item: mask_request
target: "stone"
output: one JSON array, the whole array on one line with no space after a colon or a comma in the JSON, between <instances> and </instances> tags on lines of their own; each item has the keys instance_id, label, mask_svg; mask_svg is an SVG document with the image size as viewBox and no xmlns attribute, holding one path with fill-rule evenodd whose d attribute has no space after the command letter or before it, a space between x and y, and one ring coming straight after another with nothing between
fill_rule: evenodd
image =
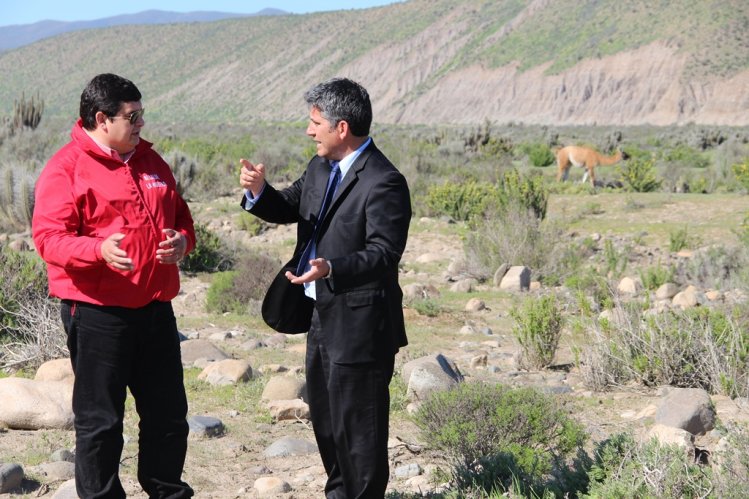
<instances>
[{"instance_id":1,"label":"stone","mask_svg":"<svg viewBox=\"0 0 749 499\"><path fill-rule=\"evenodd\" d=\"M500 289L510 291L527 291L530 286L531 270L525 266L511 266L500 282Z\"/></svg>"},{"instance_id":2,"label":"stone","mask_svg":"<svg viewBox=\"0 0 749 499\"><path fill-rule=\"evenodd\" d=\"M38 381L66 381L72 383L74 380L74 375L70 358L62 358L48 361L42 364L37 370L34 379Z\"/></svg>"},{"instance_id":3,"label":"stone","mask_svg":"<svg viewBox=\"0 0 749 499\"><path fill-rule=\"evenodd\" d=\"M705 294L696 289L694 286L688 286L685 290L678 293L673 297L672 302L673 305L682 309L692 308L700 305L704 305L707 301Z\"/></svg>"},{"instance_id":4,"label":"stone","mask_svg":"<svg viewBox=\"0 0 749 499\"><path fill-rule=\"evenodd\" d=\"M270 495L283 494L292 490L290 484L277 477L262 477L255 480L253 487L260 497L269 497Z\"/></svg>"},{"instance_id":5,"label":"stone","mask_svg":"<svg viewBox=\"0 0 749 499\"><path fill-rule=\"evenodd\" d=\"M631 295L636 295L642 290L642 285L640 281L636 279L629 277L623 277L620 281L617 287L617 291L622 294Z\"/></svg>"},{"instance_id":6,"label":"stone","mask_svg":"<svg viewBox=\"0 0 749 499\"><path fill-rule=\"evenodd\" d=\"M75 479L70 479L60 485L60 486L50 499L78 499L78 495L76 490Z\"/></svg>"},{"instance_id":7,"label":"stone","mask_svg":"<svg viewBox=\"0 0 749 499\"><path fill-rule=\"evenodd\" d=\"M715 422L715 414L709 394L704 389L690 388L674 388L668 392L660 402L656 414L655 422L663 425L682 429L694 435L703 435L713 429Z\"/></svg>"},{"instance_id":8,"label":"stone","mask_svg":"<svg viewBox=\"0 0 749 499\"><path fill-rule=\"evenodd\" d=\"M262 452L265 457L278 457L299 456L311 454L317 452L317 448L316 444L307 440L297 439L290 437L283 437L273 443Z\"/></svg>"},{"instance_id":9,"label":"stone","mask_svg":"<svg viewBox=\"0 0 749 499\"><path fill-rule=\"evenodd\" d=\"M473 291L478 284L477 280L473 278L465 278L456 282L450 287L450 291L454 292L469 293Z\"/></svg>"},{"instance_id":10,"label":"stone","mask_svg":"<svg viewBox=\"0 0 749 499\"><path fill-rule=\"evenodd\" d=\"M220 385L218 386L230 385L248 381L252 378L252 368L248 359L227 359L208 364L198 376L198 379L203 380L213 385Z\"/></svg>"},{"instance_id":11,"label":"stone","mask_svg":"<svg viewBox=\"0 0 749 499\"><path fill-rule=\"evenodd\" d=\"M298 420L310 420L309 405L301 399L294 399L292 400L271 400L267 405L272 418L276 421L282 421L289 420L293 421Z\"/></svg>"},{"instance_id":12,"label":"stone","mask_svg":"<svg viewBox=\"0 0 749 499\"><path fill-rule=\"evenodd\" d=\"M420 475L423 471L421 467L418 463L412 463L398 466L394 472L396 478L404 479Z\"/></svg>"},{"instance_id":13,"label":"stone","mask_svg":"<svg viewBox=\"0 0 749 499\"><path fill-rule=\"evenodd\" d=\"M685 449L694 449L694 435L683 429L664 425L662 424L655 424L648 432L649 438L655 438L663 445L677 445Z\"/></svg>"},{"instance_id":14,"label":"stone","mask_svg":"<svg viewBox=\"0 0 749 499\"><path fill-rule=\"evenodd\" d=\"M192 367L198 365L195 363L202 359L205 362L212 362L224 360L230 358L227 354L220 350L207 340L198 339L184 341L180 344L182 364L186 367Z\"/></svg>"},{"instance_id":15,"label":"stone","mask_svg":"<svg viewBox=\"0 0 749 499\"><path fill-rule=\"evenodd\" d=\"M458 383L463 381L463 377L453 362L441 354L434 356L428 356L413 360L404 365L402 369L403 378L407 385L407 396L410 401L424 400L431 392L450 389Z\"/></svg>"},{"instance_id":16,"label":"stone","mask_svg":"<svg viewBox=\"0 0 749 499\"><path fill-rule=\"evenodd\" d=\"M465 311L470 312L477 312L486 309L486 306L484 301L480 299L476 298L472 298L466 303L465 307Z\"/></svg>"},{"instance_id":17,"label":"stone","mask_svg":"<svg viewBox=\"0 0 749 499\"><path fill-rule=\"evenodd\" d=\"M43 475L50 481L62 481L74 478L75 474L75 465L73 462L61 461L44 463L32 468L33 475Z\"/></svg>"},{"instance_id":18,"label":"stone","mask_svg":"<svg viewBox=\"0 0 749 499\"><path fill-rule=\"evenodd\" d=\"M20 487L24 478L24 471L22 466L17 463L8 463L0 465L0 493L4 494L9 493Z\"/></svg>"},{"instance_id":19,"label":"stone","mask_svg":"<svg viewBox=\"0 0 749 499\"><path fill-rule=\"evenodd\" d=\"M493 276L493 283L495 287L499 287L503 278L507 272L510 267L508 263L503 263L498 267Z\"/></svg>"},{"instance_id":20,"label":"stone","mask_svg":"<svg viewBox=\"0 0 749 499\"><path fill-rule=\"evenodd\" d=\"M299 378L288 376L274 376L269 379L265 386L260 399L266 401L273 400L281 400L302 399L306 400L306 382Z\"/></svg>"},{"instance_id":21,"label":"stone","mask_svg":"<svg viewBox=\"0 0 749 499\"><path fill-rule=\"evenodd\" d=\"M680 291L677 285L671 282L662 284L656 291L655 294L655 298L658 300L670 300Z\"/></svg>"},{"instance_id":22,"label":"stone","mask_svg":"<svg viewBox=\"0 0 749 499\"><path fill-rule=\"evenodd\" d=\"M220 419L207 416L201 416L199 415L188 418L189 434L191 437L204 438L219 436L224 433L224 426Z\"/></svg>"},{"instance_id":23,"label":"stone","mask_svg":"<svg viewBox=\"0 0 749 499\"><path fill-rule=\"evenodd\" d=\"M0 425L8 428L32 430L41 429L71 429L73 425L72 396L73 385L69 382L57 381L39 381L23 378L11 377L0 379Z\"/></svg>"}]
</instances>

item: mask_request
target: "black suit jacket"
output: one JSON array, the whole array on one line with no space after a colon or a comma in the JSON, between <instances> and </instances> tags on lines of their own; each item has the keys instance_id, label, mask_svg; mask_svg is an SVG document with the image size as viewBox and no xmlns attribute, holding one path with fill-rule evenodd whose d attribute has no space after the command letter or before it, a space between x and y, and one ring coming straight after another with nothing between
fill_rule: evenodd
<instances>
[{"instance_id":1,"label":"black suit jacket","mask_svg":"<svg viewBox=\"0 0 749 499\"><path fill-rule=\"evenodd\" d=\"M326 348L333 362L348 363L371 362L394 354L407 343L402 307L402 292L398 282L398 265L406 244L411 215L410 195L405 178L372 142L359 156L343 179L323 220L317 236L317 255L330 261L333 269L332 278L318 280L316 286L316 307L321 322ZM271 223L297 223L297 242L294 255L299 254L312 235L330 172L329 161L317 156L310 161L304 174L288 188L276 191L269 183L250 212Z\"/></svg>"}]
</instances>

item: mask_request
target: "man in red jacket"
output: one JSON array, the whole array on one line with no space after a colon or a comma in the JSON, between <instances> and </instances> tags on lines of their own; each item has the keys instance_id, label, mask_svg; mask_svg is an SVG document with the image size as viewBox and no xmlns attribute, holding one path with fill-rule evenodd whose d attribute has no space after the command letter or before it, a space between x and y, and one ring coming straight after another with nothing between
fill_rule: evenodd
<instances>
[{"instance_id":1,"label":"man in red jacket","mask_svg":"<svg viewBox=\"0 0 749 499\"><path fill-rule=\"evenodd\" d=\"M81 94L79 119L72 129L72 140L50 159L37 182L32 226L35 246L47 265L50 294L61 299L61 315L75 377L73 405L76 440L76 486L79 497L125 498L125 494L117 473L123 444L122 432L127 387L131 390L140 419L139 428L138 480L150 498L190 498L194 491L181 479L187 447L187 406L176 321L171 304L179 289L178 263L195 245L193 221L187 205L177 192L175 180L167 163L139 136L144 123L140 92L132 82L114 74L100 74L91 80Z\"/></svg>"}]
</instances>

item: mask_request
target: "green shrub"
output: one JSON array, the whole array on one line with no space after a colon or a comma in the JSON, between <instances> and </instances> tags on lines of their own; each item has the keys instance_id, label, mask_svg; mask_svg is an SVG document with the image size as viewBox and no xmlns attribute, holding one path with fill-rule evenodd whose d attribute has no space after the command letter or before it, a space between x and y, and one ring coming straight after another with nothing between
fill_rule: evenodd
<instances>
[{"instance_id":1,"label":"green shrub","mask_svg":"<svg viewBox=\"0 0 749 499\"><path fill-rule=\"evenodd\" d=\"M616 246L611 239L607 239L604 243L603 259L604 261L604 274L616 277L621 276L627 268L629 255L631 249L629 245L625 245L620 251Z\"/></svg>"},{"instance_id":2,"label":"green shrub","mask_svg":"<svg viewBox=\"0 0 749 499\"><path fill-rule=\"evenodd\" d=\"M247 309L247 304L240 301L231 293L237 273L233 271L226 271L213 274L211 283L206 296L206 311L212 313L219 313L219 314L231 312L239 314L244 313Z\"/></svg>"},{"instance_id":3,"label":"green shrub","mask_svg":"<svg viewBox=\"0 0 749 499\"><path fill-rule=\"evenodd\" d=\"M739 227L735 232L740 241L744 246L745 248L749 248L749 213L746 213L743 220Z\"/></svg>"},{"instance_id":4,"label":"green shrub","mask_svg":"<svg viewBox=\"0 0 749 499\"><path fill-rule=\"evenodd\" d=\"M494 193L495 188L489 184L472 181L464 183L448 183L430 187L427 192L426 203L429 209L435 214L448 216L457 221L465 221L482 215Z\"/></svg>"},{"instance_id":5,"label":"green shrub","mask_svg":"<svg viewBox=\"0 0 749 499\"><path fill-rule=\"evenodd\" d=\"M46 268L40 257L34 252L16 252L0 244L0 338L3 334L12 333L17 329L17 317L13 314L21 309L21 304L47 300L48 294Z\"/></svg>"},{"instance_id":6,"label":"green shrub","mask_svg":"<svg viewBox=\"0 0 749 499\"><path fill-rule=\"evenodd\" d=\"M719 422L718 430L723 436L724 445L719 453L719 457L714 457L714 461L720 460L721 466L716 468L715 496L723 498L744 498L749 497L749 426L744 422L737 422L725 425Z\"/></svg>"},{"instance_id":7,"label":"green shrub","mask_svg":"<svg viewBox=\"0 0 749 499\"><path fill-rule=\"evenodd\" d=\"M749 337L739 321L719 311L703 307L644 316L637 304L628 304L627 308L615 308L616 323L611 325L602 321L590 324L580 346L583 378L591 389L601 390L634 382L647 386L668 385L689 388L701 388L711 392L732 396L749 396Z\"/></svg>"},{"instance_id":8,"label":"green shrub","mask_svg":"<svg viewBox=\"0 0 749 499\"><path fill-rule=\"evenodd\" d=\"M453 480L459 489L481 482L484 494L495 490L505 491L513 487L513 481L519 481L525 489L542 490L569 491L573 489L571 478L574 474L569 464L582 453L582 446L587 438L581 425L570 419L554 398L529 388L514 389L500 385L477 383L464 383L451 390L435 393L422 404L414 417L427 444L444 455L452 471ZM488 465L497 475L483 473L483 467Z\"/></svg>"},{"instance_id":9,"label":"green shrub","mask_svg":"<svg viewBox=\"0 0 749 499\"><path fill-rule=\"evenodd\" d=\"M531 211L522 206L516 204L503 209L493 208L486 217L474 222L475 227L466 236L464 247L468 269L470 273L480 279L490 278L501 264L524 265L529 267L542 278L549 273L561 271L558 267L560 254L567 246L559 244L561 229L547 221L543 222Z\"/></svg>"},{"instance_id":10,"label":"green shrub","mask_svg":"<svg viewBox=\"0 0 749 499\"><path fill-rule=\"evenodd\" d=\"M247 232L253 236L258 235L263 232L266 226L262 220L256 216L251 214L245 210L241 210L239 213L238 228Z\"/></svg>"},{"instance_id":11,"label":"green shrub","mask_svg":"<svg viewBox=\"0 0 749 499\"><path fill-rule=\"evenodd\" d=\"M251 313L257 310L271 282L280 268L280 263L273 258L251 251L246 251L239 256L235 265L235 270L216 273L213 278L206 297L206 311L213 313L225 313L229 312L239 314Z\"/></svg>"},{"instance_id":12,"label":"green shrub","mask_svg":"<svg viewBox=\"0 0 749 499\"><path fill-rule=\"evenodd\" d=\"M675 498L710 497L714 487L710 468L695 463L693 455L687 453L678 445L664 446L654 439L644 444L637 444L630 434L616 434L600 444L595 453L595 461L589 473L590 481L589 491L584 497L593 499L626 498Z\"/></svg>"},{"instance_id":13,"label":"green shrub","mask_svg":"<svg viewBox=\"0 0 749 499\"><path fill-rule=\"evenodd\" d=\"M565 279L564 284L569 289L579 292L592 299L595 309L607 309L613 306L612 294L610 286L606 277L591 267L584 267L578 272L571 275Z\"/></svg>"},{"instance_id":14,"label":"green shrub","mask_svg":"<svg viewBox=\"0 0 749 499\"><path fill-rule=\"evenodd\" d=\"M650 290L656 290L665 283L673 282L675 274L675 269L673 266L665 267L659 262L654 266L648 267L640 271L639 275L644 288Z\"/></svg>"},{"instance_id":15,"label":"green shrub","mask_svg":"<svg viewBox=\"0 0 749 499\"><path fill-rule=\"evenodd\" d=\"M676 268L677 282L689 283L704 289L719 289L744 288L749 285L749 248L743 245L731 246L715 245L695 251L692 257L679 262Z\"/></svg>"},{"instance_id":16,"label":"green shrub","mask_svg":"<svg viewBox=\"0 0 749 499\"><path fill-rule=\"evenodd\" d=\"M660 188L661 182L656 176L655 163L653 159L641 159L629 158L631 159L616 168L622 182L629 190L637 192L652 192Z\"/></svg>"},{"instance_id":17,"label":"green shrub","mask_svg":"<svg viewBox=\"0 0 749 499\"><path fill-rule=\"evenodd\" d=\"M749 191L749 159L747 159L742 162L732 165L732 171L736 178L738 182L742 185L745 190Z\"/></svg>"},{"instance_id":18,"label":"green shrub","mask_svg":"<svg viewBox=\"0 0 749 499\"><path fill-rule=\"evenodd\" d=\"M530 298L525 300L521 307L510 309L510 315L515 321L512 330L522 349L522 362L533 368L545 368L552 364L561 337L563 321L561 311L558 305L556 297L552 295L546 295L539 298Z\"/></svg>"},{"instance_id":19,"label":"green shrub","mask_svg":"<svg viewBox=\"0 0 749 499\"><path fill-rule=\"evenodd\" d=\"M680 167L685 168L697 168L704 169L710 166L710 161L707 155L687 145L681 144L669 150L663 155L663 160L667 162L676 164Z\"/></svg>"},{"instance_id":20,"label":"green shrub","mask_svg":"<svg viewBox=\"0 0 749 499\"><path fill-rule=\"evenodd\" d=\"M232 268L234 263L233 258L227 246L216 233L210 230L207 226L200 223L195 223L196 244L192 251L180 262L180 267L183 271L190 272L207 272L224 271Z\"/></svg>"},{"instance_id":21,"label":"green shrub","mask_svg":"<svg viewBox=\"0 0 749 499\"><path fill-rule=\"evenodd\" d=\"M536 167L545 167L551 165L556 160L554 153L547 144L537 143L531 143L527 144L524 144L521 148L528 157L531 164Z\"/></svg>"},{"instance_id":22,"label":"green shrub","mask_svg":"<svg viewBox=\"0 0 749 499\"><path fill-rule=\"evenodd\" d=\"M544 184L542 175L522 176L517 170L513 169L502 174L498 180L497 197L498 207L502 210L515 209L518 207L531 211L539 220L545 219L548 203L549 192Z\"/></svg>"},{"instance_id":23,"label":"green shrub","mask_svg":"<svg viewBox=\"0 0 749 499\"><path fill-rule=\"evenodd\" d=\"M0 368L12 371L23 369L34 370L45 361L52 359L68 356L66 345L66 336L60 322L59 301L50 299L48 295L45 266L36 253L30 252L19 253L0 245L0 342L3 350L0 356Z\"/></svg>"},{"instance_id":24,"label":"green shrub","mask_svg":"<svg viewBox=\"0 0 749 499\"><path fill-rule=\"evenodd\" d=\"M431 299L427 298L428 299L415 300L411 302L411 307L415 310L421 315L432 317L437 317L441 313L442 309L440 305L435 301Z\"/></svg>"},{"instance_id":25,"label":"green shrub","mask_svg":"<svg viewBox=\"0 0 749 499\"><path fill-rule=\"evenodd\" d=\"M669 252L678 252L688 247L689 241L688 228L685 226L684 228L675 230L669 232Z\"/></svg>"}]
</instances>

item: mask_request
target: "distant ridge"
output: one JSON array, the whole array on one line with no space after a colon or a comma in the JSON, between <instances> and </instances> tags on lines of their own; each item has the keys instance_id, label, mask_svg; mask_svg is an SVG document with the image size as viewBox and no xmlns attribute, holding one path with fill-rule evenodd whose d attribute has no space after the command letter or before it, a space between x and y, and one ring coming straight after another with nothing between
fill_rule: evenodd
<instances>
[{"instance_id":1,"label":"distant ridge","mask_svg":"<svg viewBox=\"0 0 749 499\"><path fill-rule=\"evenodd\" d=\"M44 20L32 24L0 26L0 52L23 46L42 39L58 35L63 33L88 29L103 28L121 25L140 25L203 22L209 22L232 18L259 16L286 15L285 11L273 8L265 8L253 14L244 14L207 11L199 11L183 13L170 11L150 10L132 14L127 14L86 21L73 21L69 22L50 20Z\"/></svg>"},{"instance_id":2,"label":"distant ridge","mask_svg":"<svg viewBox=\"0 0 749 499\"><path fill-rule=\"evenodd\" d=\"M247 17L205 22L118 26L66 33L0 53L0 121L13 114L13 100L38 93L45 102L45 118L75 118L81 89L94 74L113 71L134 80L142 91L150 123L209 123L220 124L304 121L306 112L302 96L311 83L335 76L347 76L363 83L372 97L376 123L473 125L487 122L550 125L718 125L749 126L749 4L748 0L646 2L635 0L409 0L378 7L303 14Z\"/></svg>"}]
</instances>

